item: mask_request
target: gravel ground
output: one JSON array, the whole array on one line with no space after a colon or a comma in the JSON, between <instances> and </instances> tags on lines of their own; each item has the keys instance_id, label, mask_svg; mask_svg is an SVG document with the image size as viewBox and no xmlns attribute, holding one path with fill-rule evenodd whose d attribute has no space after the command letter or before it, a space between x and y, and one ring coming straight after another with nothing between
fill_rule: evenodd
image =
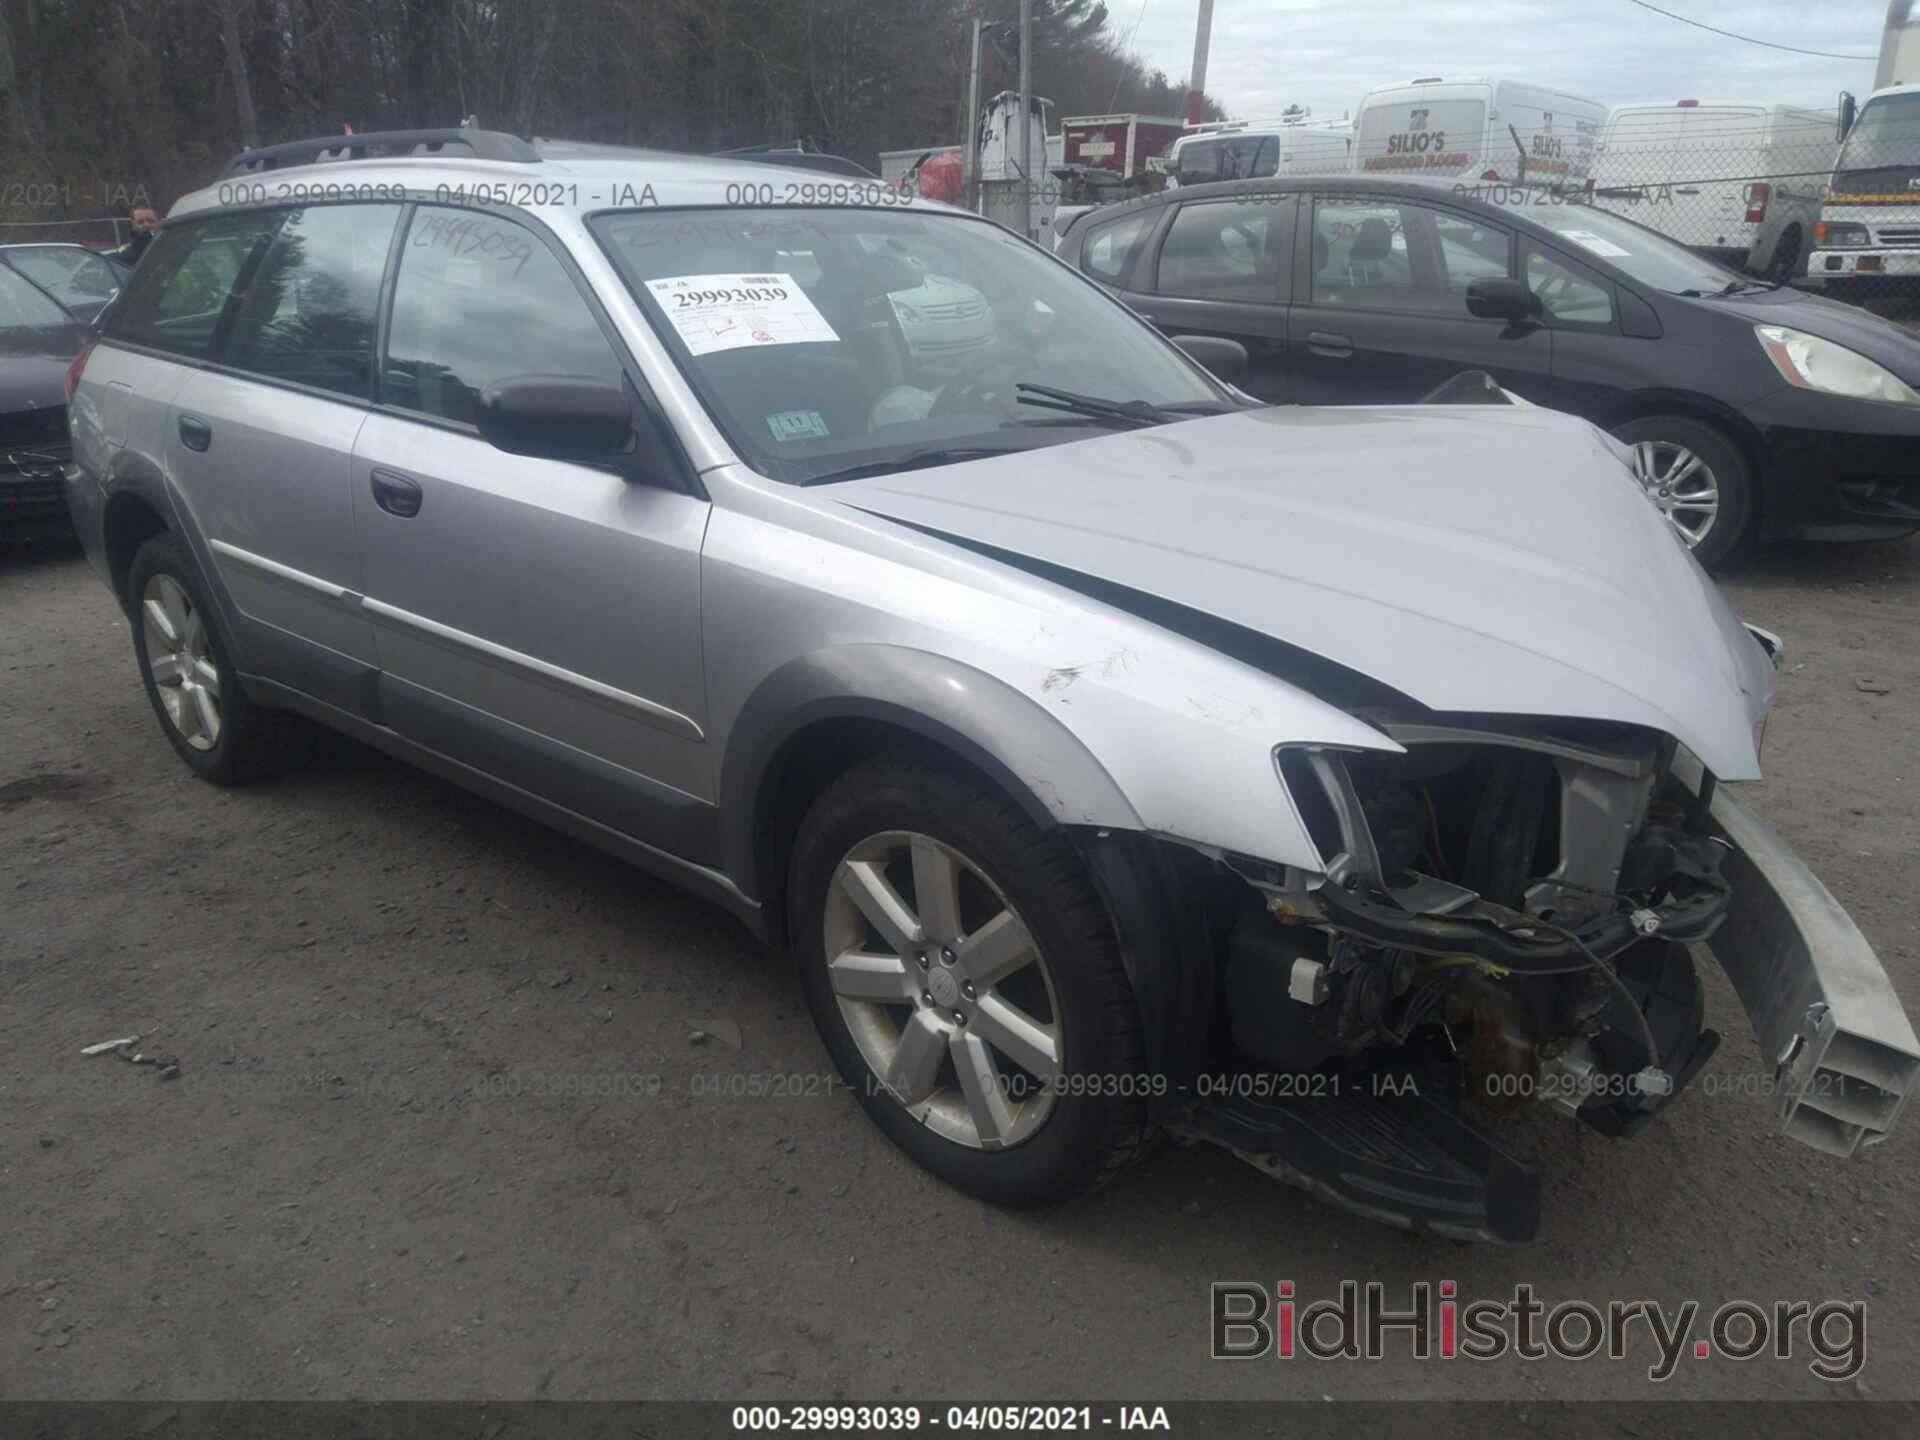
<instances>
[{"instance_id":1,"label":"gravel ground","mask_svg":"<svg viewBox=\"0 0 1920 1440\"><path fill-rule=\"evenodd\" d=\"M1694 1093L1631 1143L1544 1122L1526 1134L1548 1172L1543 1240L1517 1251L1410 1238L1326 1208L1217 1152L1165 1149L1101 1195L1046 1214L1002 1214L940 1187L882 1141L846 1093L824 1093L824 1060L788 972L720 912L462 792L344 741L286 780L233 792L194 781L167 748L139 689L124 621L82 559L64 552L0 555L0 1087L0 1190L9 1202L0 1260L0 1397L371 1398L1118 1397L1920 1398L1919 1125L1842 1165L1774 1137L1764 1101ZM1920 828L1911 704L1920 693L1920 545L1775 552L1728 585L1743 614L1787 637L1789 658L1765 751L1770 778L1746 792L1849 906L1914 1008L1920 1008ZM1627 1361L1415 1361L1402 1338L1382 1364L1208 1360L1208 1281L1292 1279L1303 1302L1372 1279L1403 1305L1414 1281L1458 1280L1464 1300L1532 1285L1544 1300L1865 1300L1868 1364L1861 1381L1829 1386L1795 1359L1686 1361L1657 1388L1643 1331ZM1708 1074L1727 1080L1762 1068L1730 992L1713 973L1710 1005L1728 1038ZM83 1044L135 1033L182 1074L78 1055Z\"/></svg>"}]
</instances>

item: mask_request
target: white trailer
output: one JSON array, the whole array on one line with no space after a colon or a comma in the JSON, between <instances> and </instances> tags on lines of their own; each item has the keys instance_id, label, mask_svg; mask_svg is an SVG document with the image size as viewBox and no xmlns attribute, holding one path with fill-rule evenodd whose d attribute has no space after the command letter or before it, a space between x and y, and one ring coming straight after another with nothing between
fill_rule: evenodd
<instances>
[{"instance_id":1,"label":"white trailer","mask_svg":"<svg viewBox=\"0 0 1920 1440\"><path fill-rule=\"evenodd\" d=\"M1758 100L1687 100L1619 105L1610 112L1592 172L1592 197L1597 207L1616 211L1726 263L1787 280L1800 273L1811 248L1822 198L1837 152L1837 114Z\"/></svg>"}]
</instances>

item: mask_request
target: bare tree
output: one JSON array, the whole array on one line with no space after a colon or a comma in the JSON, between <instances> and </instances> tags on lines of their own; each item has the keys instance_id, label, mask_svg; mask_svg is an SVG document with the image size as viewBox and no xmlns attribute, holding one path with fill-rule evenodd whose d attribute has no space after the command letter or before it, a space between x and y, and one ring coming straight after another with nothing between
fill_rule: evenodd
<instances>
[{"instance_id":1,"label":"bare tree","mask_svg":"<svg viewBox=\"0 0 1920 1440\"><path fill-rule=\"evenodd\" d=\"M241 143L246 148L258 148L259 132L245 54L242 47L239 22L242 0L218 0L222 43L229 79L233 87L236 115Z\"/></svg>"}]
</instances>

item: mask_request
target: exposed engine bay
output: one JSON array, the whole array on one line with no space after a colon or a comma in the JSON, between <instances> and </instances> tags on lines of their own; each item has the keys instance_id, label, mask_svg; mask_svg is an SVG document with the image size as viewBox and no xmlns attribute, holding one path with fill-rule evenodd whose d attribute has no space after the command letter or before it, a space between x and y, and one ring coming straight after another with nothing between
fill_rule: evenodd
<instances>
[{"instance_id":1,"label":"exposed engine bay","mask_svg":"<svg viewBox=\"0 0 1920 1440\"><path fill-rule=\"evenodd\" d=\"M1635 726L1565 721L1534 727L1448 716L1449 724L1381 724L1404 754L1282 749L1279 769L1327 866L1321 875L1227 861L1246 884L1225 941L1219 996L1226 1033L1214 1047L1232 1060L1185 1131L1224 1145L1260 1167L1374 1218L1471 1239L1531 1239L1538 1212L1537 1180L1490 1132L1520 1108L1542 1103L1612 1137L1634 1134L1688 1085L1716 1048L1691 947L1714 936L1735 898L1726 863L1735 850L1712 823L1713 779L1686 785L1676 775L1676 742ZM1889 1123L1905 1082L1854 1096Z\"/></svg>"},{"instance_id":2,"label":"exposed engine bay","mask_svg":"<svg viewBox=\"0 0 1920 1440\"><path fill-rule=\"evenodd\" d=\"M1447 731L1411 726L1399 733L1406 755L1281 755L1311 832L1330 858L1325 882L1308 891L1270 891L1264 907L1276 923L1236 925L1227 973L1237 1047L1254 1056L1307 1064L1437 1037L1467 1051L1469 1076L1488 1095L1574 1094L1582 1081L1594 1088L1590 1120L1623 1128L1671 1093L1708 1053L1687 943L1707 938L1725 912L1730 893L1702 816L1652 792L1672 750L1640 735L1587 744L1537 738L1511 745L1455 740ZM1261 992L1285 975L1287 1005Z\"/></svg>"}]
</instances>

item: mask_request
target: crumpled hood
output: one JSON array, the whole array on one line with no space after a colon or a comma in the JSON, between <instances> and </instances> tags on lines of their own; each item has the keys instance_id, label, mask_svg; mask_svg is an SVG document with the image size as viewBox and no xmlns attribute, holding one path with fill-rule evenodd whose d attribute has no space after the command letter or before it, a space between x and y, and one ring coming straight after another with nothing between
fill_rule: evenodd
<instances>
[{"instance_id":1,"label":"crumpled hood","mask_svg":"<svg viewBox=\"0 0 1920 1440\"><path fill-rule=\"evenodd\" d=\"M1675 736L1724 779L1758 777L1752 729L1771 697L1771 664L1627 473L1615 443L1585 422L1539 408L1441 407L1280 407L1207 418L968 463L838 484L820 494L876 515L1103 579L1239 624L1359 671L1439 711L1594 718L1650 726Z\"/></svg>"}]
</instances>

